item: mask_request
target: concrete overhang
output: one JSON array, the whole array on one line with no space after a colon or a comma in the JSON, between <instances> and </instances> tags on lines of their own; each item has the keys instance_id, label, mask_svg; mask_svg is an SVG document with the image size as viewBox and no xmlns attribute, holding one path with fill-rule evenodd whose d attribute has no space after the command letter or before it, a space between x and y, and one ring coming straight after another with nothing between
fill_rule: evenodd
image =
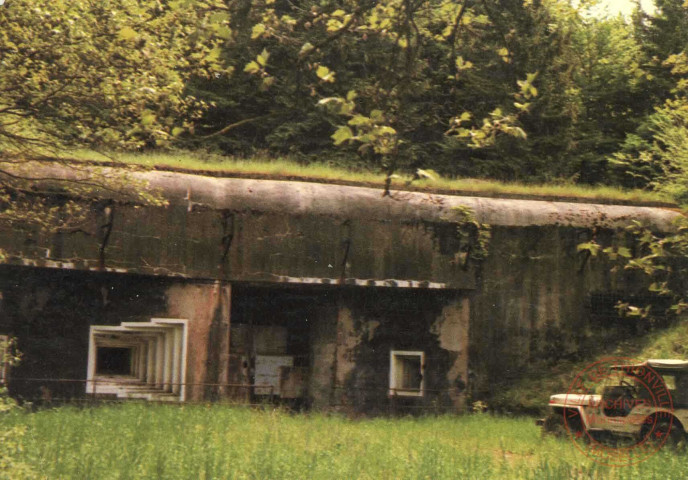
<instances>
[{"instance_id":1,"label":"concrete overhang","mask_svg":"<svg viewBox=\"0 0 688 480\"><path fill-rule=\"evenodd\" d=\"M382 196L382 189L362 187L289 181L219 178L173 172L152 171L135 175L148 181L151 187L160 190L171 203L185 205L189 208L205 207L214 209L236 211L252 211L298 215L315 215L388 221L426 221L437 222L450 221L456 217L455 208L468 207L479 222L497 226L556 226L618 228L628 226L634 219L661 231L672 230L672 222L681 214L668 208L512 199L489 198L472 196L456 196L414 192L396 191L390 196Z\"/></svg>"},{"instance_id":2,"label":"concrete overhang","mask_svg":"<svg viewBox=\"0 0 688 480\"><path fill-rule=\"evenodd\" d=\"M169 206L139 207L125 197L104 189L95 195L122 201L112 209L98 205L90 210L82 228L75 232L49 234L17 230L10 225L0 225L0 247L7 253L5 263L22 266L139 274L239 282L432 289L475 290L477 264L468 257L469 248L453 223L466 220L461 211L471 210L479 222L507 230L516 237L536 233L522 230L531 227L544 235L572 235L571 229L620 229L636 221L659 231L671 231L681 214L668 208L479 197L400 191L384 197L380 188L287 181L216 177L176 172L135 170L126 172L131 182L120 178L116 169L100 167L100 174L118 179L123 194L146 185L168 200ZM32 177L94 181L95 171L86 169L86 178L78 170L35 162Z\"/></svg>"},{"instance_id":3,"label":"concrete overhang","mask_svg":"<svg viewBox=\"0 0 688 480\"><path fill-rule=\"evenodd\" d=\"M479 222L497 226L519 227L536 226L564 226L588 228L598 227L615 229L627 226L633 219L660 231L672 231L672 222L682 214L669 208L659 207L521 199L514 199L451 195L403 191L394 191L391 196L382 196L383 189L367 187L294 181L217 177L191 173L160 171L127 170L126 175L148 183L151 189L158 191L172 204L185 206L189 211L201 208L239 212L253 212L286 214L296 216L325 216L383 221L418 222L446 222L456 218L456 207L470 208ZM35 178L97 181L98 177L117 178L117 169L109 167L68 166L41 162L30 162L22 167ZM125 180L122 190L127 191Z\"/></svg>"}]
</instances>

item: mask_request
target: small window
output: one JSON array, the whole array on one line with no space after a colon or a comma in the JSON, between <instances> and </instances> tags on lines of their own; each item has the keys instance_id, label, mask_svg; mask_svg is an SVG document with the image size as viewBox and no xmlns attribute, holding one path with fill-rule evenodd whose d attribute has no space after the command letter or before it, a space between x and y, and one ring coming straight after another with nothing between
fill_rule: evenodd
<instances>
[{"instance_id":1,"label":"small window","mask_svg":"<svg viewBox=\"0 0 688 480\"><path fill-rule=\"evenodd\" d=\"M424 388L424 352L420 351L390 351L390 377L389 394L400 396L423 396Z\"/></svg>"}]
</instances>

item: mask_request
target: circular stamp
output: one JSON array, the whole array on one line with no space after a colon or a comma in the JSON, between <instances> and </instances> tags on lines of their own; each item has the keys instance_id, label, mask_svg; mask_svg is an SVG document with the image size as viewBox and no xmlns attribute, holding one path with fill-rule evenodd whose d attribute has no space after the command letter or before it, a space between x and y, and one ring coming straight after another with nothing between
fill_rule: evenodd
<instances>
[{"instance_id":1,"label":"circular stamp","mask_svg":"<svg viewBox=\"0 0 688 480\"><path fill-rule=\"evenodd\" d=\"M562 409L564 426L569 437L576 447L587 456L597 462L609 466L630 466L646 460L658 451L669 441L676 441L680 426L675 420L671 389L676 387L666 383L675 381L670 370L665 370L658 365L623 357L611 357L594 362L578 373L565 395L554 396L550 401Z\"/></svg>"}]
</instances>

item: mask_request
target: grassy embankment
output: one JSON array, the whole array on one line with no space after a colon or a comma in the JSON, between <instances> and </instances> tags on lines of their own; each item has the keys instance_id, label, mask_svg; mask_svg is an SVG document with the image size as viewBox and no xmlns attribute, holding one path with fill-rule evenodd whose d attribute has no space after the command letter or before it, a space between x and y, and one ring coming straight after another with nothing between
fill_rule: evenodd
<instances>
[{"instance_id":1,"label":"grassy embankment","mask_svg":"<svg viewBox=\"0 0 688 480\"><path fill-rule=\"evenodd\" d=\"M128 404L82 410L66 408L30 413L17 412L0 416L0 426L22 424L28 427L19 460L27 463L41 478L54 479L329 479L580 479L684 478L688 467L688 455L662 452L635 467L603 467L584 456L568 439L542 438L532 419L495 417L486 414L449 417L350 420L319 415L290 415L285 413L218 406L163 406Z\"/></svg>"},{"instance_id":2,"label":"grassy embankment","mask_svg":"<svg viewBox=\"0 0 688 480\"><path fill-rule=\"evenodd\" d=\"M491 406L500 410L534 412L539 410L544 413L550 394L565 393L578 372L582 371L589 365L604 358L613 357L622 357L642 361L646 359L688 359L688 321L684 319L666 328L659 328L644 335L639 335L625 338L613 346L579 362L561 362L549 370L541 366L535 367L531 375L526 375L519 383L505 387L502 394L495 398Z\"/></svg>"},{"instance_id":3,"label":"grassy embankment","mask_svg":"<svg viewBox=\"0 0 688 480\"><path fill-rule=\"evenodd\" d=\"M362 169L347 169L323 163L300 164L292 160L256 157L245 159L192 152L139 154L129 153L117 153L106 156L92 152L76 151L67 153L64 157L85 161L113 161L156 168L206 172L218 175L287 179L318 182L363 184L361 185L383 187L385 180L385 174ZM625 190L609 187L592 187L570 184L518 184L479 179L451 179L443 178L411 180L411 176L401 174L393 180L392 188L475 195L517 197L544 197L549 199L614 203L651 204L673 204L672 199L654 192L639 190Z\"/></svg>"}]
</instances>

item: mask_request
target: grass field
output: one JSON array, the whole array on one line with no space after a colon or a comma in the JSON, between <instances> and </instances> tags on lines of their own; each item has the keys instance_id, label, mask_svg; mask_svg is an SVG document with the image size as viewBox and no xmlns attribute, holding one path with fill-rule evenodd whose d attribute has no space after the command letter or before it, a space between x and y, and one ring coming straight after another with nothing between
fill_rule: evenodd
<instances>
[{"instance_id":1,"label":"grass field","mask_svg":"<svg viewBox=\"0 0 688 480\"><path fill-rule=\"evenodd\" d=\"M647 461L632 467L606 467L596 464L579 452L567 439L543 438L531 418L494 417L486 414L419 418L349 420L336 416L289 414L283 412L221 406L163 406L127 404L80 410L69 406L35 413L13 412L0 415L0 428L26 426L26 432L15 460L26 463L36 474L36 478L57 479L546 479L594 478L635 479L685 478L688 467L688 454L662 451ZM3 464L0 457L0 479Z\"/></svg>"}]
</instances>

